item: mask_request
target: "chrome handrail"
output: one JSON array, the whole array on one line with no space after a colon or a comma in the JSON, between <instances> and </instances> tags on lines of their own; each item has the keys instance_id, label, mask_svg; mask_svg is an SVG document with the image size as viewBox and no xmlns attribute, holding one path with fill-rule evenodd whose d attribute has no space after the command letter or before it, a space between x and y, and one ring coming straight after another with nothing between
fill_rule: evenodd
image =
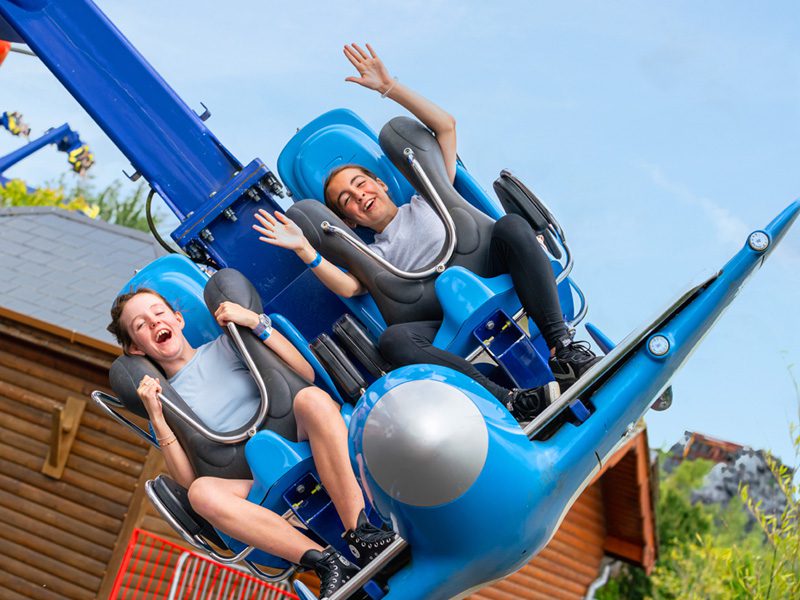
<instances>
[{"instance_id":1,"label":"chrome handrail","mask_svg":"<svg viewBox=\"0 0 800 600\"><path fill-rule=\"evenodd\" d=\"M404 279L413 280L421 280L443 272L446 268L455 250L457 239L455 225L450 214L438 193L433 186L423 168L416 159L413 152L410 148L405 148L404 153L412 169L419 178L430 198L431 203L445 226L445 239L446 243L444 253L440 252L441 259L437 260L434 266L424 270L416 271L408 271L400 269L370 249L368 245L352 234L326 221L321 222L321 227L324 232L334 235L344 240L358 251L377 262L391 273Z\"/></svg>"},{"instance_id":2,"label":"chrome handrail","mask_svg":"<svg viewBox=\"0 0 800 600\"><path fill-rule=\"evenodd\" d=\"M123 415L116 411L115 408L123 408L124 406L117 398L99 390L94 390L90 395L93 401L105 412L115 420L125 426L129 427L133 432L155 447L159 447L156 437L151 433L144 430ZM114 405L113 409L109 404Z\"/></svg>"},{"instance_id":3,"label":"chrome handrail","mask_svg":"<svg viewBox=\"0 0 800 600\"><path fill-rule=\"evenodd\" d=\"M558 241L566 256L566 260L563 268L556 278L556 285L560 284L565 279L568 277L572 270L574 265L574 258L568 245L562 237L555 226L552 223L547 225Z\"/></svg>"},{"instance_id":4,"label":"chrome handrail","mask_svg":"<svg viewBox=\"0 0 800 600\"><path fill-rule=\"evenodd\" d=\"M229 444L238 443L252 437L256 433L266 417L268 409L268 394L263 379L258 371L252 358L244 345L243 341L234 323L228 323L227 327L235 344L255 381L261 396L260 407L255 419L247 429L240 433L232 435L220 434L210 429L187 413L162 393L157 394L163 405L168 407L181 419L211 441L223 444Z\"/></svg>"},{"instance_id":5,"label":"chrome handrail","mask_svg":"<svg viewBox=\"0 0 800 600\"><path fill-rule=\"evenodd\" d=\"M263 379L255 363L245 345L235 324L233 323L228 323L227 327L249 370L254 379L259 391L261 398L260 408L255 421L247 432L250 437L256 433L262 424L268 413L269 405L269 398L267 389Z\"/></svg>"},{"instance_id":6,"label":"chrome handrail","mask_svg":"<svg viewBox=\"0 0 800 600\"><path fill-rule=\"evenodd\" d=\"M206 553L215 560L223 564L232 564L238 562L243 562L254 573L268 582L273 583L283 581L297 569L293 564L276 575L269 575L260 570L256 566L246 559L252 551L256 549L255 546L248 546L238 553L233 553L229 556L220 555L205 539L198 535L190 535L175 518L158 496L154 486L154 480L145 481L145 493L162 518L180 535L182 539L195 548Z\"/></svg>"}]
</instances>

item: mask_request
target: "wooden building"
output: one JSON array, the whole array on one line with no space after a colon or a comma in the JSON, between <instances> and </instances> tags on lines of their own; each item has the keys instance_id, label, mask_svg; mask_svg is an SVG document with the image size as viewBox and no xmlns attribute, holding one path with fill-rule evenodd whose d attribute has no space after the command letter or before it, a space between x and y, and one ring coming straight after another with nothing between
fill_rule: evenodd
<instances>
[{"instance_id":1,"label":"wooden building","mask_svg":"<svg viewBox=\"0 0 800 600\"><path fill-rule=\"evenodd\" d=\"M107 370L119 351L104 330L109 302L136 268L149 262L159 253L146 235L51 208L0 209L0 361L0 599L73 600L107 598L135 527L178 540L167 524L155 515L144 494L144 483L163 469L159 453L94 407L87 396L93 389L107 389ZM656 557L656 546L650 466L646 432L642 428L614 456L576 502L548 547L520 572L471 596L484 599L529 598L581 599L598 575L605 556L620 558L650 570Z\"/></svg>"}]
</instances>

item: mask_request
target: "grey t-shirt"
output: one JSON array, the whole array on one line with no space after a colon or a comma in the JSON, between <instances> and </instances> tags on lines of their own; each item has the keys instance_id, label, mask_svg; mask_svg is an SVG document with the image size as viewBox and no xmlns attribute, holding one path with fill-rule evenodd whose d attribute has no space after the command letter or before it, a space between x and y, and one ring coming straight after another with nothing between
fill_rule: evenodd
<instances>
[{"instance_id":1,"label":"grey t-shirt","mask_svg":"<svg viewBox=\"0 0 800 600\"><path fill-rule=\"evenodd\" d=\"M398 268L405 270L415 270L430 264L435 260L444 245L446 234L444 226L439 216L425 199L415 194L408 203L399 207L395 217L382 232L376 234L370 248Z\"/></svg>"},{"instance_id":2,"label":"grey t-shirt","mask_svg":"<svg viewBox=\"0 0 800 600\"><path fill-rule=\"evenodd\" d=\"M170 383L192 410L207 427L218 432L228 432L240 428L253 418L260 404L260 394L253 379L228 336L220 335L217 339L199 347L194 356L179 372L169 379Z\"/></svg>"}]
</instances>

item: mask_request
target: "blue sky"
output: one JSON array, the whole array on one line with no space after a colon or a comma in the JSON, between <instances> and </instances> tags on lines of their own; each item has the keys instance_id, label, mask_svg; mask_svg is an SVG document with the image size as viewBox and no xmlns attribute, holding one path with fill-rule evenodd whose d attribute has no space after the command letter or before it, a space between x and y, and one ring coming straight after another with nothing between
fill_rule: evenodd
<instances>
[{"instance_id":1,"label":"blue sky","mask_svg":"<svg viewBox=\"0 0 800 600\"><path fill-rule=\"evenodd\" d=\"M297 128L328 109L344 106L354 109L376 128L402 109L344 80L352 71L340 51L344 42L370 41L394 74L450 111L457 118L460 156L487 189L501 168L510 168L549 203L564 227L576 257L574 277L590 298L589 318L615 340L622 338L703 270L716 269L740 248L749 232L763 225L800 194L800 57L797 40L800 6L789 2L564 2L435 2L286 3L233 1L226 3L141 0L135 3L105 0L97 3L190 106L199 110L202 101L213 111L209 126L243 163L257 156L273 167L281 148ZM652 447L672 444L687 429L773 451L792 460L788 422L797 421L798 398L788 369L800 359L800 226L796 226L762 270L754 277L674 381L675 403L669 411L647 415ZM21 110L36 132L68 121L94 149L98 162L93 172L99 185L118 179L129 164L48 71L34 59L12 54L0 70L0 110ZM47 150L8 173L37 185L66 171L62 156ZM0 155L18 147L18 140L0 134Z\"/></svg>"}]
</instances>

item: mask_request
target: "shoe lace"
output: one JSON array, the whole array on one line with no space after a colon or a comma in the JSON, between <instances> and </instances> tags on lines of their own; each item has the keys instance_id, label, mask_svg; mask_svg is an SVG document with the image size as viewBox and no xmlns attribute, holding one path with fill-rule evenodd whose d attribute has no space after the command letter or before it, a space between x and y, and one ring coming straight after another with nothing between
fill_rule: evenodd
<instances>
[{"instance_id":1,"label":"shoe lace","mask_svg":"<svg viewBox=\"0 0 800 600\"><path fill-rule=\"evenodd\" d=\"M359 540L368 544L386 543L386 541L394 538L396 534L392 531L386 531L375 527L371 524L364 524L356 527L355 534Z\"/></svg>"},{"instance_id":2,"label":"shoe lace","mask_svg":"<svg viewBox=\"0 0 800 600\"><path fill-rule=\"evenodd\" d=\"M544 400L539 387L534 389L524 390L517 394L513 401L514 408L519 415L523 417L530 417L539 412Z\"/></svg>"},{"instance_id":3,"label":"shoe lace","mask_svg":"<svg viewBox=\"0 0 800 600\"><path fill-rule=\"evenodd\" d=\"M560 358L565 359L588 359L596 357L590 348L590 344L586 341L580 340L582 341L574 341L562 351Z\"/></svg>"},{"instance_id":4,"label":"shoe lace","mask_svg":"<svg viewBox=\"0 0 800 600\"><path fill-rule=\"evenodd\" d=\"M345 574L341 569L335 554L330 554L318 563L316 569L317 573L320 578L320 587L323 592L321 597L326 597L337 591L340 586L346 579Z\"/></svg>"}]
</instances>

